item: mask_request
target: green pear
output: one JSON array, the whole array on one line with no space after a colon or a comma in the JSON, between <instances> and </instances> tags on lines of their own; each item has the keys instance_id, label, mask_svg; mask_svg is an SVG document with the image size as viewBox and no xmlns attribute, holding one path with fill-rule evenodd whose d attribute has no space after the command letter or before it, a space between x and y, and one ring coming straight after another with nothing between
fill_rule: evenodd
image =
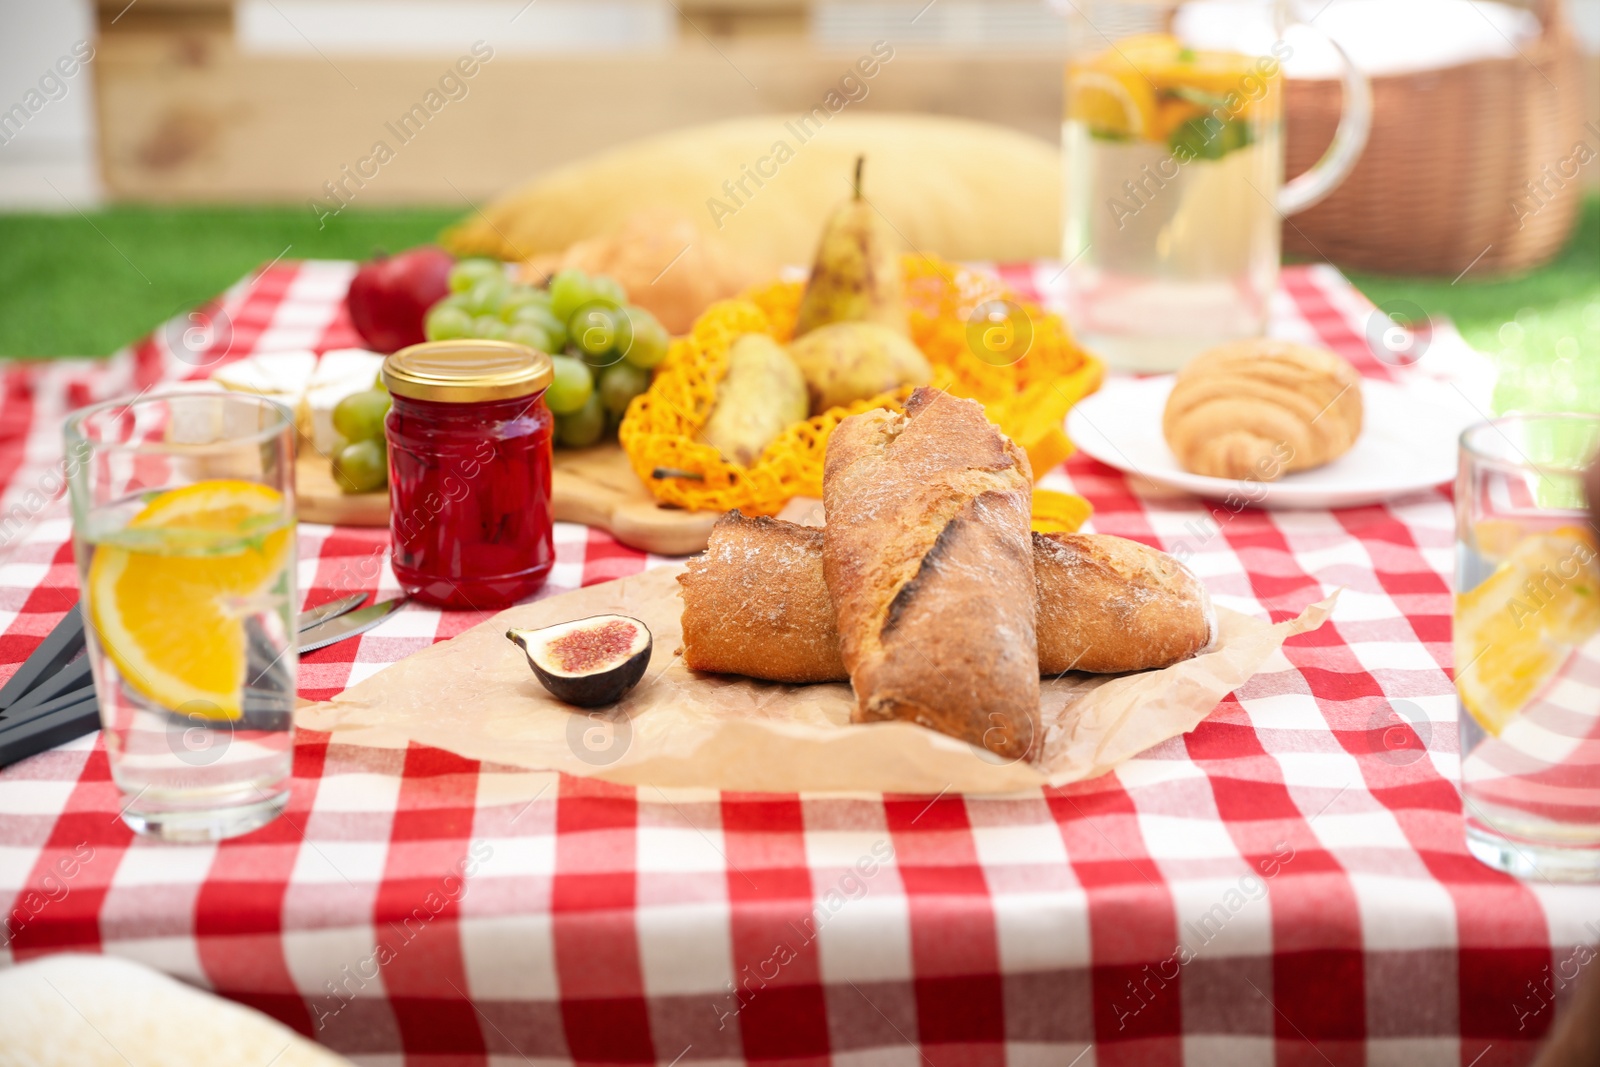
<instances>
[{"instance_id":1,"label":"green pear","mask_svg":"<svg viewBox=\"0 0 1600 1067\"><path fill-rule=\"evenodd\" d=\"M727 462L750 466L776 436L789 426L807 418L807 391L805 379L784 348L766 334L747 334L738 338L729 349L727 371L718 385L714 407L702 431L703 440L715 447Z\"/></svg>"},{"instance_id":2,"label":"green pear","mask_svg":"<svg viewBox=\"0 0 1600 1067\"><path fill-rule=\"evenodd\" d=\"M806 381L812 415L908 385L927 385L932 379L932 368L924 355L909 338L882 324L865 322L838 322L823 326L789 343L788 354Z\"/></svg>"},{"instance_id":3,"label":"green pear","mask_svg":"<svg viewBox=\"0 0 1600 1067\"><path fill-rule=\"evenodd\" d=\"M857 157L853 195L837 207L824 225L814 263L799 309L794 336L800 337L819 327L836 322L874 322L907 335L908 325L903 299L903 284L898 243L892 230L862 194L863 157Z\"/></svg>"}]
</instances>

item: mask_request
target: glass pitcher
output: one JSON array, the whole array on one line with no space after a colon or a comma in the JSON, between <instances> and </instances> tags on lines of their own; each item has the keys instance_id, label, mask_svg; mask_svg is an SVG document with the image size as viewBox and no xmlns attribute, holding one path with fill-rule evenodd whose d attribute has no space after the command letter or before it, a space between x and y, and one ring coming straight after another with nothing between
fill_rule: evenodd
<instances>
[{"instance_id":1,"label":"glass pitcher","mask_svg":"<svg viewBox=\"0 0 1600 1067\"><path fill-rule=\"evenodd\" d=\"M1065 202L1064 271L1069 319L1084 345L1116 369L1171 372L1213 344L1262 335L1279 267L1281 218L1320 202L1347 175L1366 143L1371 111L1368 81L1333 44L1342 65L1343 115L1329 149L1312 169L1284 184L1284 65L1316 30L1292 21L1287 0L1078 0L1068 8L1069 44L1063 131Z\"/></svg>"}]
</instances>

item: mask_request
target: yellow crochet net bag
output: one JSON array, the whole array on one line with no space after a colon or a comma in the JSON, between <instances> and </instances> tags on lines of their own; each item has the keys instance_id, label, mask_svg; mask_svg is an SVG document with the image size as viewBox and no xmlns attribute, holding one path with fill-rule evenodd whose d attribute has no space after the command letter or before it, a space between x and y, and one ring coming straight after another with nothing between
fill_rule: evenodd
<instances>
[{"instance_id":1,"label":"yellow crochet net bag","mask_svg":"<svg viewBox=\"0 0 1600 1067\"><path fill-rule=\"evenodd\" d=\"M745 333L765 333L785 344L791 339L803 287L799 282L775 282L707 308L687 335L674 341L649 390L632 401L618 431L634 472L659 501L687 509L724 511L736 508L753 515L774 515L794 496L820 497L824 454L829 433L846 416L877 407L900 408L911 392L909 387L828 411L787 428L748 467L727 461L699 434L712 410L731 344ZM1074 343L1062 320L1034 305L1020 302L994 277L931 257L906 256L904 266L911 337L934 366L934 385L984 404L989 418L1028 452L1037 478L1055 467L1072 452L1060 427L1070 406L1100 385L1104 366ZM1039 490L1035 494L1035 530L1074 530L1089 516L1088 502L1070 494Z\"/></svg>"}]
</instances>

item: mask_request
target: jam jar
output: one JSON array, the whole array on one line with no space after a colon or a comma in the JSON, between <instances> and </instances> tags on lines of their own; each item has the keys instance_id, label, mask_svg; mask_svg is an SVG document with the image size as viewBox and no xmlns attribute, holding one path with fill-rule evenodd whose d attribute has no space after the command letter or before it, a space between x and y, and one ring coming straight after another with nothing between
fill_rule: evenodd
<instances>
[{"instance_id":1,"label":"jam jar","mask_svg":"<svg viewBox=\"0 0 1600 1067\"><path fill-rule=\"evenodd\" d=\"M464 339L423 343L400 350L387 358L381 374L393 400L386 421L390 488L392 568L402 588L418 600L445 608L488 609L505 607L535 592L544 584L554 558L551 507L551 456L553 419L542 398L552 379L552 364L546 354L509 342Z\"/></svg>"}]
</instances>

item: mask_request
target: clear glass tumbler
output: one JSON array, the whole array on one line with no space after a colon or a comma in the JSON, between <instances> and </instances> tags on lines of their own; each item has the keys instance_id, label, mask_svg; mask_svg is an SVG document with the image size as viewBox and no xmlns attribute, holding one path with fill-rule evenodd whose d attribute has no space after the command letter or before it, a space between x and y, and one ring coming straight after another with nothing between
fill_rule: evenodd
<instances>
[{"instance_id":1,"label":"clear glass tumbler","mask_svg":"<svg viewBox=\"0 0 1600 1067\"><path fill-rule=\"evenodd\" d=\"M263 398L227 393L186 393L109 402L72 413L64 428L77 564L87 643L113 778L125 796L122 819L140 833L175 841L208 841L245 833L273 819L287 803L292 759L292 716L296 689L295 606L294 420L286 408Z\"/></svg>"},{"instance_id":2,"label":"clear glass tumbler","mask_svg":"<svg viewBox=\"0 0 1600 1067\"><path fill-rule=\"evenodd\" d=\"M1600 415L1513 415L1474 426L1462 434L1456 491L1457 543L1454 652L1460 733L1461 785L1468 848L1484 863L1524 878L1583 881L1600 879L1600 560L1584 497L1581 474L1600 449Z\"/></svg>"}]
</instances>

